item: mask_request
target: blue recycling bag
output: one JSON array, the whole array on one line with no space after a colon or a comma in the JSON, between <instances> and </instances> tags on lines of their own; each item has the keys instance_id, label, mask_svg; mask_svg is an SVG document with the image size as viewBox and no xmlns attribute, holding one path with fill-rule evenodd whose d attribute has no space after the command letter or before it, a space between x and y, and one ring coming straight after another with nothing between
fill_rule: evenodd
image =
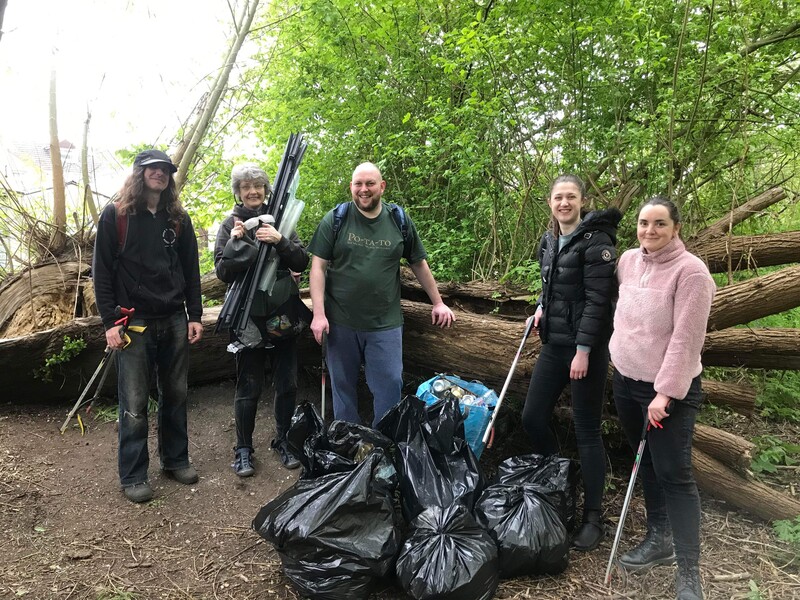
<instances>
[{"instance_id":1,"label":"blue recycling bag","mask_svg":"<svg viewBox=\"0 0 800 600\"><path fill-rule=\"evenodd\" d=\"M440 374L420 384L415 394L428 405L432 404L444 397L448 392L459 397L459 406L465 418L464 426L466 440L476 457L480 458L483 448L482 439L498 400L496 393L478 381L467 381L451 374Z\"/></svg>"}]
</instances>

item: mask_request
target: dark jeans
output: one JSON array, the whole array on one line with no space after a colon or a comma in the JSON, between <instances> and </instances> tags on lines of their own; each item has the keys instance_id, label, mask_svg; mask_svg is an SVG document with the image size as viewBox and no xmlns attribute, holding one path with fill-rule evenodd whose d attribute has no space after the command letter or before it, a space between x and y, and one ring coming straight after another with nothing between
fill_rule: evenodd
<instances>
[{"instance_id":1,"label":"dark jeans","mask_svg":"<svg viewBox=\"0 0 800 600\"><path fill-rule=\"evenodd\" d=\"M565 386L570 385L573 418L584 489L584 510L601 510L606 468L605 452L601 432L602 411L609 358L607 346L593 348L589 356L588 373L583 379L573 380L569 378L570 366L576 351L576 347L544 344L534 367L522 416L523 426L531 441L535 452L544 455L553 455L559 452L558 444L549 422L555 405Z\"/></svg>"},{"instance_id":2,"label":"dark jeans","mask_svg":"<svg viewBox=\"0 0 800 600\"><path fill-rule=\"evenodd\" d=\"M253 449L253 434L258 404L265 381L265 366L269 362L275 389L274 411L276 426L276 439L280 440L284 438L290 426L295 407L297 391L297 362L296 339L290 338L275 342L273 348L245 349L235 354L237 381L234 402L234 409L236 425L236 448L247 447Z\"/></svg>"},{"instance_id":3,"label":"dark jeans","mask_svg":"<svg viewBox=\"0 0 800 600\"><path fill-rule=\"evenodd\" d=\"M699 376L693 379L687 396L675 402L670 415L662 421L663 429L651 428L647 434L647 443L641 459L639 475L643 486L648 525L672 529L676 556L695 561L699 559L700 548L699 537L701 511L698 491L693 475L691 460L692 439L697 412L702 401L701 381ZM656 394L652 383L626 378L615 370L613 382L613 391L620 422L631 447L635 452L640 442L648 407Z\"/></svg>"},{"instance_id":4,"label":"dark jeans","mask_svg":"<svg viewBox=\"0 0 800 600\"><path fill-rule=\"evenodd\" d=\"M148 481L149 464L148 441L148 402L152 376L156 374L158 394L158 445L161 467L165 470L175 470L188 467L187 393L188 354L187 319L183 311L162 319L133 319L130 325L143 325L147 328L142 334L130 332L131 343L128 347L115 353L118 378L119 416L119 441L118 460L120 483L125 487Z\"/></svg>"}]
</instances>

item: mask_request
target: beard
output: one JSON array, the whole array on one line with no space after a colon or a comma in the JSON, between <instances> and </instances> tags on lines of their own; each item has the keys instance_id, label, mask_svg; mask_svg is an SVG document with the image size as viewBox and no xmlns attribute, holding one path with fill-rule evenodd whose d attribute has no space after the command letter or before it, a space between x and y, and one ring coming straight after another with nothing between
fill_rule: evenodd
<instances>
[{"instance_id":1,"label":"beard","mask_svg":"<svg viewBox=\"0 0 800 600\"><path fill-rule=\"evenodd\" d=\"M354 200L359 209L365 212L371 212L375 210L380 204L381 200L381 195L373 195L369 197L354 196Z\"/></svg>"}]
</instances>

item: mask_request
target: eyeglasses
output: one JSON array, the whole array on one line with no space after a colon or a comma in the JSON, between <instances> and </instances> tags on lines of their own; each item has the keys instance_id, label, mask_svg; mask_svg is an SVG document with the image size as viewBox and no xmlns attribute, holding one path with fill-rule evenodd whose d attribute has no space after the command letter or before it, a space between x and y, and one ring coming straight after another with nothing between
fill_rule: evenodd
<instances>
[{"instance_id":1,"label":"eyeglasses","mask_svg":"<svg viewBox=\"0 0 800 600\"><path fill-rule=\"evenodd\" d=\"M246 192L252 190L266 189L264 184L250 183L243 183L239 185L240 192Z\"/></svg>"}]
</instances>

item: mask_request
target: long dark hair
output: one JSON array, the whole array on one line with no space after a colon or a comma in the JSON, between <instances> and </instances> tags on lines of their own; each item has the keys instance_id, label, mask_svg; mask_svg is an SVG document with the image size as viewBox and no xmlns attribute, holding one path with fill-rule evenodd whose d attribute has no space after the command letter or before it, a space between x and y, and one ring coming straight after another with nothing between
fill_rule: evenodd
<instances>
[{"instance_id":1,"label":"long dark hair","mask_svg":"<svg viewBox=\"0 0 800 600\"><path fill-rule=\"evenodd\" d=\"M117 208L120 214L135 214L140 210L146 209L146 201L144 191L144 166L134 166L131 173L126 179L116 198ZM174 225L182 221L187 214L180 202L177 191L177 187L172 173L170 173L168 187L160 193L160 202L164 207L169 217L169 221Z\"/></svg>"},{"instance_id":2,"label":"long dark hair","mask_svg":"<svg viewBox=\"0 0 800 600\"><path fill-rule=\"evenodd\" d=\"M582 179L576 175L572 174L563 174L554 179L550 186L547 199L548 207L552 196L553 189L560 183L572 183L578 187L581 199L582 201L586 196L586 186ZM550 228L556 240L560 235L560 226L554 215L551 212L550 223ZM581 211L581 216L583 216L583 211Z\"/></svg>"}]
</instances>

